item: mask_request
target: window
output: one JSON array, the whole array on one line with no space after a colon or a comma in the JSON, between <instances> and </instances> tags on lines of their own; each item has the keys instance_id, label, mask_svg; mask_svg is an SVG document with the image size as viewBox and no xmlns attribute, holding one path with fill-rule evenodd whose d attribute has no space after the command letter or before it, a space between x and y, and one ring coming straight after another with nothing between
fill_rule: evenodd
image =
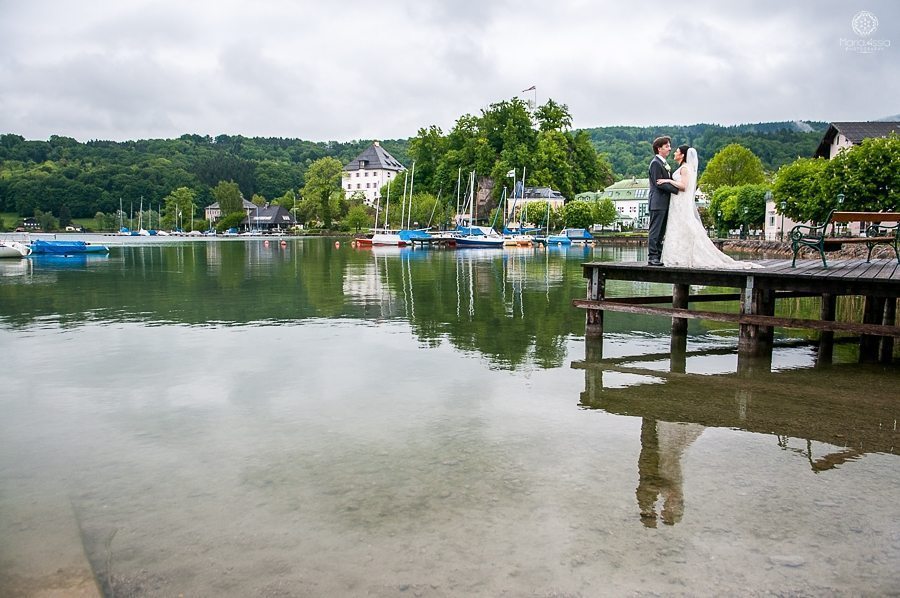
<instances>
[{"instance_id":1,"label":"window","mask_svg":"<svg viewBox=\"0 0 900 598\"><path fill-rule=\"evenodd\" d=\"M356 186L357 189L360 189L361 188L361 184L359 183L357 183Z\"/></svg>"}]
</instances>

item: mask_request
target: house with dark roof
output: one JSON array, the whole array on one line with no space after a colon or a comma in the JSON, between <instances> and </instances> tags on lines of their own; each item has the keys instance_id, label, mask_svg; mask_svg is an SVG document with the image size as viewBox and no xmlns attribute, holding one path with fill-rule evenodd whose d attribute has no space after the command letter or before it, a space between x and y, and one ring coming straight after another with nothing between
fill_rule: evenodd
<instances>
[{"instance_id":1,"label":"house with dark roof","mask_svg":"<svg viewBox=\"0 0 900 598\"><path fill-rule=\"evenodd\" d=\"M394 179L401 172L407 169L376 141L343 168L342 186L347 197L358 191L364 193L366 204L373 205L379 199L381 187Z\"/></svg>"},{"instance_id":2,"label":"house with dark roof","mask_svg":"<svg viewBox=\"0 0 900 598\"><path fill-rule=\"evenodd\" d=\"M527 210L527 204L534 202L545 202L549 204L552 209L556 210L560 209L564 206L566 199L560 192L549 187L520 187L521 183L517 183L515 194L522 196L510 198L507 207L507 217L511 220L515 220L519 219L522 209Z\"/></svg>"},{"instance_id":3,"label":"house with dark roof","mask_svg":"<svg viewBox=\"0 0 900 598\"><path fill-rule=\"evenodd\" d=\"M248 230L255 230L269 232L286 230L294 226L296 222L293 216L287 209L282 206L271 206L267 204L264 207L258 207L254 206L255 209L249 213L247 218L242 222L242 226Z\"/></svg>"},{"instance_id":4,"label":"house with dark roof","mask_svg":"<svg viewBox=\"0 0 900 598\"><path fill-rule=\"evenodd\" d=\"M837 122L831 123L813 156L831 159L844 149L858 144L863 140L869 138L887 137L892 132L900 135L900 121L872 121L868 122Z\"/></svg>"},{"instance_id":5,"label":"house with dark roof","mask_svg":"<svg viewBox=\"0 0 900 598\"><path fill-rule=\"evenodd\" d=\"M220 219L222 215L219 201L205 207L205 219L211 223ZM257 206L251 202L242 197L242 207L244 211L248 216L252 211L256 210Z\"/></svg>"}]
</instances>

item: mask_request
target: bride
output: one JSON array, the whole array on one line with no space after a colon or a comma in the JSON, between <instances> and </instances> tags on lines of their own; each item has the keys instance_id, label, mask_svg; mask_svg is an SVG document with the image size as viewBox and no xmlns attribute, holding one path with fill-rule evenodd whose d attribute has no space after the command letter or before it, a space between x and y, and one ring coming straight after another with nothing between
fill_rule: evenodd
<instances>
[{"instance_id":1,"label":"bride","mask_svg":"<svg viewBox=\"0 0 900 598\"><path fill-rule=\"evenodd\" d=\"M698 268L747 269L761 266L748 262L737 261L718 250L709 237L701 221L694 203L698 166L697 150L687 145L681 145L675 151L674 157L680 166L670 179L659 179L658 184L670 182L681 191L671 197L666 226L666 235L663 245L661 261L667 266Z\"/></svg>"}]
</instances>

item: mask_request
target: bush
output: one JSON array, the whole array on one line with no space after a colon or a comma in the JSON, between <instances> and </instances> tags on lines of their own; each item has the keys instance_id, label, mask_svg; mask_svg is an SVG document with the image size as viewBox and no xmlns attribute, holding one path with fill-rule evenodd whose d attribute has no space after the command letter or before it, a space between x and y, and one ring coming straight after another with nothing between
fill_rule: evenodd
<instances>
[{"instance_id":1,"label":"bush","mask_svg":"<svg viewBox=\"0 0 900 598\"><path fill-rule=\"evenodd\" d=\"M242 211L232 213L222 218L214 225L217 232L221 233L226 231L230 228L239 228L243 220L247 218L247 214Z\"/></svg>"}]
</instances>

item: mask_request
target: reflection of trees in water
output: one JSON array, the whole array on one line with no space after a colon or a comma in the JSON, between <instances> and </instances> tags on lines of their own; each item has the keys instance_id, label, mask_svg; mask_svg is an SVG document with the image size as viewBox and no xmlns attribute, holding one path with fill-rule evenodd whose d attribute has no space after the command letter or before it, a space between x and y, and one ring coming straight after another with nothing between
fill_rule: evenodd
<instances>
[{"instance_id":1,"label":"reflection of trees in water","mask_svg":"<svg viewBox=\"0 0 900 598\"><path fill-rule=\"evenodd\" d=\"M681 461L684 452L702 433L705 427L697 424L665 422L645 418L642 422L641 439L641 451L638 463L639 481L636 493L642 523L647 527L656 527L658 518L666 525L673 525L681 521L684 511L683 479ZM659 512L657 502L662 501Z\"/></svg>"}]
</instances>

